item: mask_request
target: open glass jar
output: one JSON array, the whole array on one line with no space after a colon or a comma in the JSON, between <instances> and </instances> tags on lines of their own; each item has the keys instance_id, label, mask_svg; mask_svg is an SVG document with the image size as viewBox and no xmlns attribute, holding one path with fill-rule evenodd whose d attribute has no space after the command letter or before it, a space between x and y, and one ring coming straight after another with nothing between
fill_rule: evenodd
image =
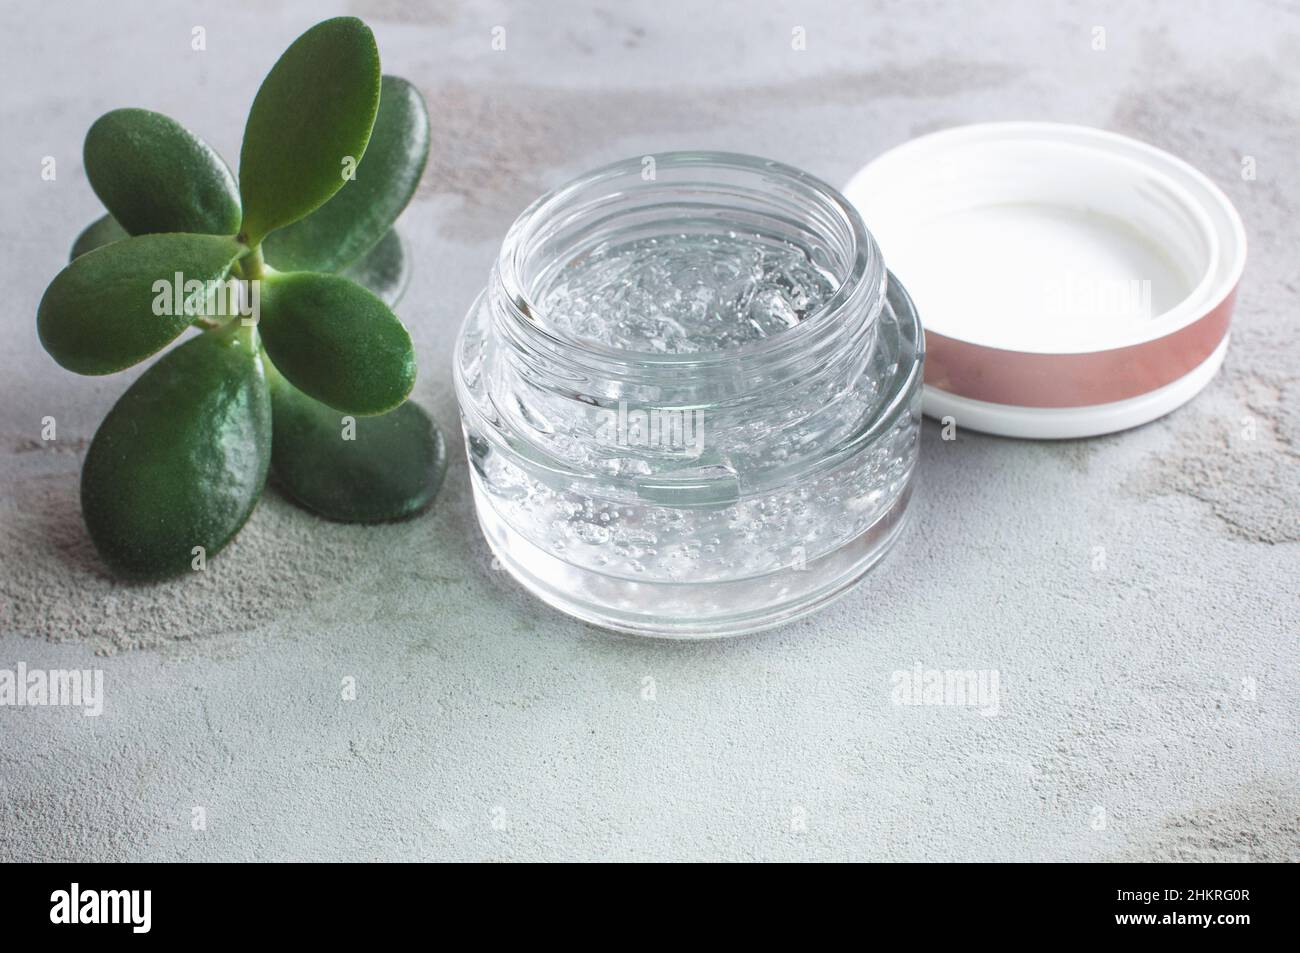
<instances>
[{"instance_id":1,"label":"open glass jar","mask_svg":"<svg viewBox=\"0 0 1300 953\"><path fill-rule=\"evenodd\" d=\"M478 519L500 563L526 588L562 611L604 627L648 635L703 637L752 631L785 622L815 609L851 587L883 554L901 529L917 459L923 352L920 324L907 294L887 274L882 257L856 211L833 188L792 167L748 156L691 152L630 159L590 173L535 202L510 228L486 289L471 308L456 346L455 371Z\"/></svg>"}]
</instances>

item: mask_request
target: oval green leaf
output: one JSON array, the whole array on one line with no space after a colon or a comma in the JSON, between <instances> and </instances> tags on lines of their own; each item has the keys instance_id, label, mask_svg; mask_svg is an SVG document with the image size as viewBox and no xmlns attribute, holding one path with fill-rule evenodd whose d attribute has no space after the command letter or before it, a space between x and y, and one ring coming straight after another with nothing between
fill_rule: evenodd
<instances>
[{"instance_id":1,"label":"oval green leaf","mask_svg":"<svg viewBox=\"0 0 1300 953\"><path fill-rule=\"evenodd\" d=\"M410 279L410 268L404 241L396 229L390 229L373 249L360 259L347 267L339 274L367 288L391 308L400 300Z\"/></svg>"},{"instance_id":2,"label":"oval green leaf","mask_svg":"<svg viewBox=\"0 0 1300 953\"><path fill-rule=\"evenodd\" d=\"M323 204L340 189L364 156L379 103L381 74L377 47L371 30L358 18L341 17L324 21L305 32L285 51L261 85L250 111L241 148L240 181L244 218L240 231L249 245L257 245L270 232L299 220Z\"/></svg>"},{"instance_id":3,"label":"oval green leaf","mask_svg":"<svg viewBox=\"0 0 1300 953\"><path fill-rule=\"evenodd\" d=\"M79 234L72 247L69 260L71 261L95 249L130 236L111 215L104 215L90 224Z\"/></svg>"},{"instance_id":4,"label":"oval green leaf","mask_svg":"<svg viewBox=\"0 0 1300 953\"><path fill-rule=\"evenodd\" d=\"M167 354L134 383L101 424L88 451L82 473L81 496L84 520L97 550L114 573L136 579L160 578L193 570L200 546L205 560L210 559L240 530L255 506L264 485L271 456L271 406L263 365L256 351L256 330L236 322L190 340Z\"/></svg>"},{"instance_id":5,"label":"oval green leaf","mask_svg":"<svg viewBox=\"0 0 1300 953\"><path fill-rule=\"evenodd\" d=\"M364 417L347 416L302 393L269 368L273 414L272 469L278 484L293 500L327 518L340 521L374 523L407 518L431 505L444 480L447 466L446 444L437 426L421 407L409 400L384 415Z\"/></svg>"},{"instance_id":6,"label":"oval green leaf","mask_svg":"<svg viewBox=\"0 0 1300 953\"><path fill-rule=\"evenodd\" d=\"M54 278L42 298L37 312L38 332L43 346L60 365L77 373L95 375L112 373L135 364L166 346L194 321L196 314L186 306L189 294L224 278L233 262L246 250L232 238L212 235L160 234L137 236L114 242L76 258ZM181 285L180 301L176 292L178 274ZM200 303L206 308L206 294Z\"/></svg>"},{"instance_id":7,"label":"oval green leaf","mask_svg":"<svg viewBox=\"0 0 1300 953\"><path fill-rule=\"evenodd\" d=\"M416 369L412 345L406 329L382 301L356 283L340 276L300 272L265 276L260 287L260 330L266 351L282 375L299 390L341 412L356 415L382 414L400 405L414 384Z\"/></svg>"},{"instance_id":8,"label":"oval green leaf","mask_svg":"<svg viewBox=\"0 0 1300 953\"><path fill-rule=\"evenodd\" d=\"M83 157L91 185L111 215L132 235L174 232L232 235L239 229L241 214L238 191L231 171L213 149L186 128L165 115L143 109L117 109L99 117L86 134Z\"/></svg>"},{"instance_id":9,"label":"oval green leaf","mask_svg":"<svg viewBox=\"0 0 1300 953\"><path fill-rule=\"evenodd\" d=\"M356 167L354 180L347 181L333 197L311 214L267 237L264 250L268 261L283 271L335 272L356 261L376 246L409 202L422 176L429 152L429 122L423 98L413 84L395 76L383 76L378 111L363 160Z\"/></svg>"}]
</instances>

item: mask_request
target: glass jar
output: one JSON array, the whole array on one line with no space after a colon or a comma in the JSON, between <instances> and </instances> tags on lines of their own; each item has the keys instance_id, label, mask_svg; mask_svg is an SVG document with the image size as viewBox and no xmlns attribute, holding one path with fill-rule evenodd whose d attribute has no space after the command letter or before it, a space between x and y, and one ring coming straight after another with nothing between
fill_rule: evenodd
<instances>
[{"instance_id":1,"label":"glass jar","mask_svg":"<svg viewBox=\"0 0 1300 953\"><path fill-rule=\"evenodd\" d=\"M847 590L885 553L903 524L918 452L923 346L918 316L853 207L832 187L792 167L748 156L689 152L630 159L593 172L534 202L510 228L486 289L471 308L455 348L455 374L479 523L501 565L541 599L566 613L607 628L648 635L699 637L755 631L807 614Z\"/></svg>"}]
</instances>

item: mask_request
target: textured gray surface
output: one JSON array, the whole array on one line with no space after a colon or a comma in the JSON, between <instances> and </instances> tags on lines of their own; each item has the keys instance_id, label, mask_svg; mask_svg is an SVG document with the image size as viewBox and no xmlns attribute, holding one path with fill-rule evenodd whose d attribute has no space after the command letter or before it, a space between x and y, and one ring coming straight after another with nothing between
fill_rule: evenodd
<instances>
[{"instance_id":1,"label":"textured gray surface","mask_svg":"<svg viewBox=\"0 0 1300 953\"><path fill-rule=\"evenodd\" d=\"M462 461L449 368L451 340L513 216L538 193L606 160L691 146L769 154L841 183L871 156L916 134L968 121L1035 117L1092 124L1139 137L1187 158L1227 190L1246 220L1252 251L1225 370L1191 406L1137 431L1084 442L1028 443L964 434L948 443L927 423L915 517L900 545L863 586L817 617L755 638L682 646L616 637L559 617L493 570L473 520L463 463L430 516L398 527L324 525L269 493L245 532L201 577L156 587L122 587L105 578L80 525L75 480L87 440L130 376L82 379L56 369L35 340L34 307L78 230L98 212L79 160L83 132L99 113L122 104L157 108L189 124L233 159L254 88L281 48L324 12L320 4L66 4L0 14L0 187L6 316L0 372L0 667L102 667L107 709L99 719L61 708L0 708L0 859L462 858L1300 859L1300 580L1297 218L1300 200L1300 9L1284 3L1065 4L454 4L375 0L346 6L375 26L386 69L414 80L427 96L436 135L429 171L405 222L420 266L402 309L422 361L416 393L444 424ZM891 673L921 667L999 670L999 711L893 705ZM58 441L39 440L44 416L58 420ZM190 50L193 26L207 27L207 51ZM57 158L57 180L41 180L41 157ZM491 50L493 27L505 26L506 51ZM807 50L791 50L793 28L806 29ZM1255 157L1257 178L1242 179L1242 157ZM340 698L344 678L356 679L356 700Z\"/></svg>"}]
</instances>

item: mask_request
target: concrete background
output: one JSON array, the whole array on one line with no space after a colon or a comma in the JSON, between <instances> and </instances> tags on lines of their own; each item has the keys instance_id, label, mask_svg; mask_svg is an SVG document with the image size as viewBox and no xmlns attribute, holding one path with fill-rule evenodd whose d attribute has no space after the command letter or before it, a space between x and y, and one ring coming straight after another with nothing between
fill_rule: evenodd
<instances>
[{"instance_id":1,"label":"concrete background","mask_svg":"<svg viewBox=\"0 0 1300 953\"><path fill-rule=\"evenodd\" d=\"M1300 8L1288 3L709 3L227 3L68 3L0 13L0 194L5 310L0 369L0 666L102 668L107 710L97 719L64 708L0 708L0 859L487 859L1300 860L1300 603L1300 385L1297 381L1297 219L1300 215ZM1193 404L1141 430L1088 441L1032 444L965 433L946 443L927 422L914 520L898 547L861 588L815 618L753 638L685 646L618 637L559 617L493 569L473 519L449 369L452 338L512 218L537 194L607 160L677 148L721 148L779 157L841 184L870 157L910 137L953 124L1020 117L1079 122L1131 134L1191 160L1229 193L1245 218L1252 248L1225 370ZM333 8L365 17L378 35L385 68L419 84L436 130L429 172L404 221L419 269L400 311L413 332L422 368L416 392L450 436L456 466L433 513L404 525L369 528L324 524L269 492L241 537L200 576L146 588L107 579L79 522L76 479L87 441L132 374L82 379L58 369L37 344L34 309L79 229L100 213L80 161L83 132L102 111L129 104L162 110L191 126L233 161L256 84L286 44ZM920 667L999 670L999 711L893 705L891 674ZM55 443L39 439L45 415L59 424ZM193 27L206 27L206 51L191 50ZM505 26L506 50L491 49L493 27ZM55 181L40 176L44 156L58 161ZM793 28L804 27L807 50L791 50Z\"/></svg>"}]
</instances>

